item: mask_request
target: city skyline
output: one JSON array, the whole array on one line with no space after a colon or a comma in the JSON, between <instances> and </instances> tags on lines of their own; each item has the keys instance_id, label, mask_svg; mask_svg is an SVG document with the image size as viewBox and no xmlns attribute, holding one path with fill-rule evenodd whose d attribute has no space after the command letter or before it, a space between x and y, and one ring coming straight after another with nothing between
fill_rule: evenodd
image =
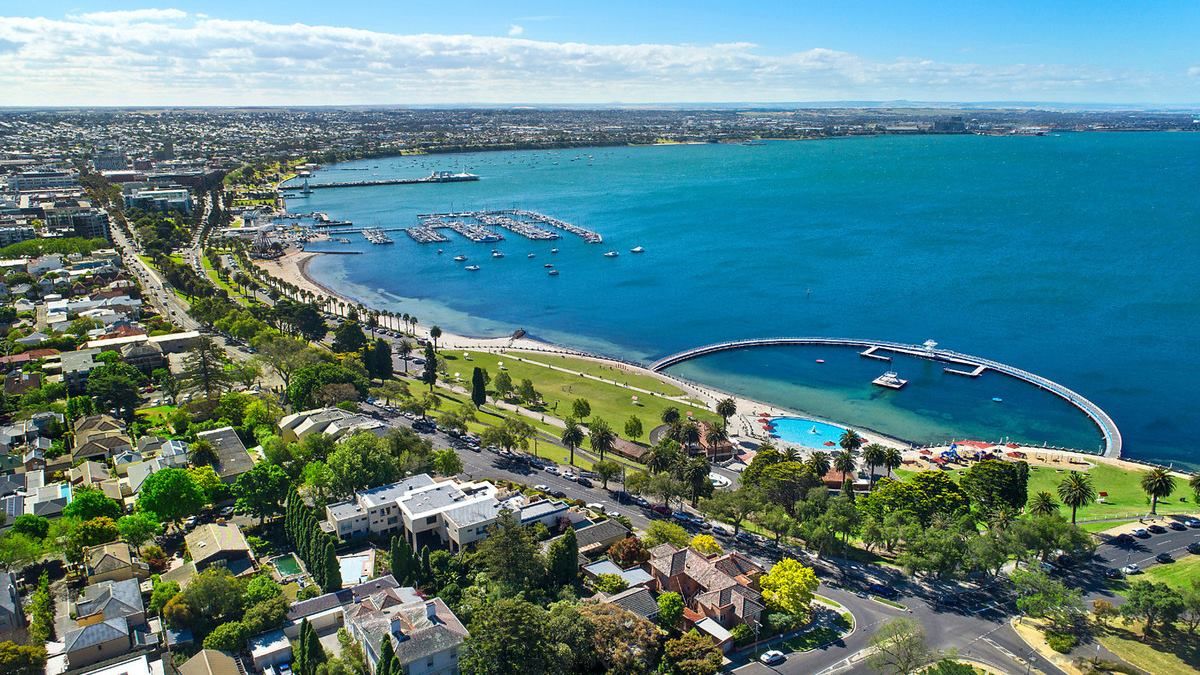
<instances>
[{"instance_id":1,"label":"city skyline","mask_svg":"<svg viewBox=\"0 0 1200 675\"><path fill-rule=\"evenodd\" d=\"M1008 102L1194 107L1200 102L1200 56L1188 39L1200 22L1200 8L1179 3L1132 9L1112 2L1046 9L1035 5L895 8L877 2L834 8L767 2L744 9L710 3L643 6L620 2L598 9L531 3L502 6L465 2L450 8L378 8L349 2L333 7L309 3L171 3L156 7L133 3L50 2L31 8L8 8L0 19L0 80L8 106L358 105L752 103L849 101Z\"/></svg>"}]
</instances>

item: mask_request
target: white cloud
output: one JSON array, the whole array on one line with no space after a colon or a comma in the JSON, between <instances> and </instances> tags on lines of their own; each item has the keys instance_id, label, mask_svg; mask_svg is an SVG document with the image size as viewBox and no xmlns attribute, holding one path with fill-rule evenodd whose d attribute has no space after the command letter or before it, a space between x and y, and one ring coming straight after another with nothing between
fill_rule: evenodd
<instances>
[{"instance_id":1,"label":"white cloud","mask_svg":"<svg viewBox=\"0 0 1200 675\"><path fill-rule=\"evenodd\" d=\"M804 101L841 99L1139 101L1159 100L1162 91L1190 101L1199 97L1191 79L1166 83L1146 73L1084 67L1028 64L986 65L914 59L872 60L847 52L816 47L783 54L767 54L754 44L597 44L535 40L515 35L504 37L443 34L406 35L335 26L222 19L170 9L80 14L61 19L0 17L0 86L6 105L359 104L399 104L475 102L582 103L700 101Z\"/></svg>"},{"instance_id":2,"label":"white cloud","mask_svg":"<svg viewBox=\"0 0 1200 675\"><path fill-rule=\"evenodd\" d=\"M520 25L514 24L509 26L508 33L509 36L519 36L523 34L525 29Z\"/></svg>"},{"instance_id":3,"label":"white cloud","mask_svg":"<svg viewBox=\"0 0 1200 675\"><path fill-rule=\"evenodd\" d=\"M1188 69L1188 75L1194 77L1200 77L1200 65L1194 66Z\"/></svg>"}]
</instances>

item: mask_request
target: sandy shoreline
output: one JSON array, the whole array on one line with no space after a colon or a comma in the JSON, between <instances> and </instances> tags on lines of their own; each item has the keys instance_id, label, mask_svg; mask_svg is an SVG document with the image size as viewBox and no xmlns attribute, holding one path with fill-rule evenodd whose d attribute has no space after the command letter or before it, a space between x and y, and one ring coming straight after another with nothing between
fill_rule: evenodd
<instances>
[{"instance_id":1,"label":"sandy shoreline","mask_svg":"<svg viewBox=\"0 0 1200 675\"><path fill-rule=\"evenodd\" d=\"M824 419L807 413L787 409L653 371L639 365L597 355L528 337L467 337L443 330L438 345L443 348L489 351L518 351L572 356L654 377L677 386L712 410L720 399L731 398L737 403L738 414L730 420L730 439L748 449L760 443L769 441L777 445L787 445L777 439L768 438L756 428L757 418L764 414L774 417L791 416L816 420L855 430L869 443L877 443L906 450L906 457L915 458L920 456L909 442L841 421ZM323 253L315 251L290 250L277 260L262 260L254 261L265 271L285 282L314 293L338 298L354 305L366 304L315 281L306 271L313 258ZM1091 462L1102 462L1133 469L1145 469L1148 464L1101 456L1092 452L1048 448L1037 446L1000 447L1004 452L1017 451L1046 458L1085 459ZM419 337L429 338L429 327L418 324L415 332ZM932 446L935 455L948 446Z\"/></svg>"}]
</instances>

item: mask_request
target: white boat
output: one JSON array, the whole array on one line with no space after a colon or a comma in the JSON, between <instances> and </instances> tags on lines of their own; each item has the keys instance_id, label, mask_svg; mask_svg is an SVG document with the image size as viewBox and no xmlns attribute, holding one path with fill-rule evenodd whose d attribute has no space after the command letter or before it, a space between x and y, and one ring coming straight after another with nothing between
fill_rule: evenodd
<instances>
[{"instance_id":1,"label":"white boat","mask_svg":"<svg viewBox=\"0 0 1200 675\"><path fill-rule=\"evenodd\" d=\"M619 254L616 250L612 250L607 252L603 255L606 257L614 258L618 256Z\"/></svg>"},{"instance_id":2,"label":"white boat","mask_svg":"<svg viewBox=\"0 0 1200 675\"><path fill-rule=\"evenodd\" d=\"M643 247L639 245L631 249L631 253L641 253L645 252Z\"/></svg>"},{"instance_id":3,"label":"white boat","mask_svg":"<svg viewBox=\"0 0 1200 675\"><path fill-rule=\"evenodd\" d=\"M501 251L497 250L493 250L490 255L494 258L502 258L505 256L504 255Z\"/></svg>"},{"instance_id":4,"label":"white boat","mask_svg":"<svg viewBox=\"0 0 1200 675\"><path fill-rule=\"evenodd\" d=\"M464 268L464 269L468 271L477 271L481 269L479 265L469 265Z\"/></svg>"},{"instance_id":5,"label":"white boat","mask_svg":"<svg viewBox=\"0 0 1200 675\"><path fill-rule=\"evenodd\" d=\"M527 254L527 258L529 258L531 259L535 257L535 254L531 252Z\"/></svg>"},{"instance_id":6,"label":"white boat","mask_svg":"<svg viewBox=\"0 0 1200 675\"><path fill-rule=\"evenodd\" d=\"M907 384L907 380L901 379L895 371L889 371L873 380L873 384L887 388L896 389L900 389Z\"/></svg>"},{"instance_id":7,"label":"white boat","mask_svg":"<svg viewBox=\"0 0 1200 675\"><path fill-rule=\"evenodd\" d=\"M462 262L467 260L466 256L460 255L453 257L454 261L458 262Z\"/></svg>"},{"instance_id":8,"label":"white boat","mask_svg":"<svg viewBox=\"0 0 1200 675\"><path fill-rule=\"evenodd\" d=\"M557 248L552 248L550 252L553 254L555 254L559 252L559 249Z\"/></svg>"},{"instance_id":9,"label":"white boat","mask_svg":"<svg viewBox=\"0 0 1200 675\"><path fill-rule=\"evenodd\" d=\"M551 269L548 271L548 275L553 276L558 276L559 274L559 270L555 269Z\"/></svg>"},{"instance_id":10,"label":"white boat","mask_svg":"<svg viewBox=\"0 0 1200 675\"><path fill-rule=\"evenodd\" d=\"M554 265L551 263L546 263L545 265L544 263L544 268L553 268Z\"/></svg>"}]
</instances>

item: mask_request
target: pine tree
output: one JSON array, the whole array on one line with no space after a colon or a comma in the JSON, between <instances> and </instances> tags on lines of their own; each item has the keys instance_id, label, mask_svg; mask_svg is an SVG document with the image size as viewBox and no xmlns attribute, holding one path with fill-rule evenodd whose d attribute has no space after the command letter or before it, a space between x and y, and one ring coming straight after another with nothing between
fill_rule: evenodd
<instances>
[{"instance_id":1,"label":"pine tree","mask_svg":"<svg viewBox=\"0 0 1200 675\"><path fill-rule=\"evenodd\" d=\"M326 541L323 564L324 568L324 589L327 592L333 592L341 589L343 582L340 571L340 567L336 558L334 543L332 538L326 537Z\"/></svg>"}]
</instances>

